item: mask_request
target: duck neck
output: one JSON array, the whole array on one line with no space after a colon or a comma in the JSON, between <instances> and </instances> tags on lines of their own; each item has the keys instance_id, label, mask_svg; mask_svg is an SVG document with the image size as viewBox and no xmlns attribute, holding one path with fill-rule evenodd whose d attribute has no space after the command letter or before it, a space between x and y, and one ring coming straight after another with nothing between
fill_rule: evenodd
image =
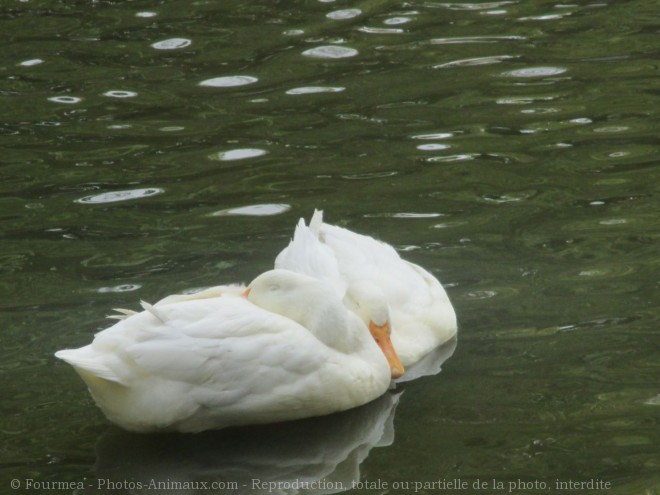
<instances>
[{"instance_id":1,"label":"duck neck","mask_svg":"<svg viewBox=\"0 0 660 495\"><path fill-rule=\"evenodd\" d=\"M299 318L293 318L299 323L305 327L319 340L328 346L343 353L355 353L361 346L361 334L368 336L367 331L355 315L347 311L345 307L337 301L328 301L319 308L318 302L313 311L304 311Z\"/></svg>"}]
</instances>

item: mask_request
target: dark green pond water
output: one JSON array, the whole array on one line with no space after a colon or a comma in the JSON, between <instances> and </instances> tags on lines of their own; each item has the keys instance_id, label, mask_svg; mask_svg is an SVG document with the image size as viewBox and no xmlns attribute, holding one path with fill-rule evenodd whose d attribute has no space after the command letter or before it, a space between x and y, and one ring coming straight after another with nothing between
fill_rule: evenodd
<instances>
[{"instance_id":1,"label":"dark green pond water","mask_svg":"<svg viewBox=\"0 0 660 495\"><path fill-rule=\"evenodd\" d=\"M618 0L453 2L433 1L60 1L4 1L0 7L0 299L1 493L171 493L386 493L521 494L553 493L660 494L660 376L658 346L660 267L660 170L658 132L658 0ZM440 278L452 299L459 319L459 343L439 374L406 383L374 404L342 415L283 426L170 437L126 435L108 424L71 368L52 357L55 350L83 345L109 324L103 317L116 307L137 308L138 301L227 282L246 281L272 266L275 254L286 245L299 216L309 217L315 207L325 210L327 220L386 241ZM193 481L216 482L215 488L178 484Z\"/></svg>"}]
</instances>

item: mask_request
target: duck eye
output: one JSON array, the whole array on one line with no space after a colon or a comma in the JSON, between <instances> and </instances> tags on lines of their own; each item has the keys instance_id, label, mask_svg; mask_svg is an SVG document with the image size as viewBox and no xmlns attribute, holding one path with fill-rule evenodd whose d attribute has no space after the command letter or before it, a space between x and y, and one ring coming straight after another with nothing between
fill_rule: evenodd
<instances>
[{"instance_id":1,"label":"duck eye","mask_svg":"<svg viewBox=\"0 0 660 495\"><path fill-rule=\"evenodd\" d=\"M276 291L280 290L280 285L276 284L273 284L269 286L269 290L272 291Z\"/></svg>"}]
</instances>

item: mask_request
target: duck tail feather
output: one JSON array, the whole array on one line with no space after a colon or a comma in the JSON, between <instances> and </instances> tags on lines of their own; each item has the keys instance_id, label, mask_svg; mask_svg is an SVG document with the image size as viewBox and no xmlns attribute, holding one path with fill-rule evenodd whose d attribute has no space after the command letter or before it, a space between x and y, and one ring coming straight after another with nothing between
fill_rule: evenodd
<instances>
[{"instance_id":1,"label":"duck tail feather","mask_svg":"<svg viewBox=\"0 0 660 495\"><path fill-rule=\"evenodd\" d=\"M75 368L80 373L92 376L123 385L122 381L116 373L102 363L92 355L85 351L86 347L79 349L71 349L61 350L55 353L56 357L66 362Z\"/></svg>"},{"instance_id":2,"label":"duck tail feather","mask_svg":"<svg viewBox=\"0 0 660 495\"><path fill-rule=\"evenodd\" d=\"M318 237L321 227L323 223L323 211L321 210L315 209L311 219L309 223L309 228L314 234L314 235Z\"/></svg>"},{"instance_id":3,"label":"duck tail feather","mask_svg":"<svg viewBox=\"0 0 660 495\"><path fill-rule=\"evenodd\" d=\"M165 323L166 319L162 312L154 306L144 301L140 301L142 308L146 311L150 313L160 320L161 322Z\"/></svg>"},{"instance_id":4,"label":"duck tail feather","mask_svg":"<svg viewBox=\"0 0 660 495\"><path fill-rule=\"evenodd\" d=\"M138 313L137 312L132 310L131 310L119 308L113 308L113 311L117 312L118 314L107 315L106 318L110 319L123 320L124 320Z\"/></svg>"}]
</instances>

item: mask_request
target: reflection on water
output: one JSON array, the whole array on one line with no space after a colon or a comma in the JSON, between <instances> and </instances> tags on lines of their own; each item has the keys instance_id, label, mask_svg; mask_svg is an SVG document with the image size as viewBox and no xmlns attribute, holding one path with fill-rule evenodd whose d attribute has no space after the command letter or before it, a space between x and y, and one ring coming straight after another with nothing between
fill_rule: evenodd
<instances>
[{"instance_id":1,"label":"reflection on water","mask_svg":"<svg viewBox=\"0 0 660 495\"><path fill-rule=\"evenodd\" d=\"M434 66L435 69L455 68L455 67L484 65L495 64L508 60L516 58L515 56L505 55L495 55L497 56L480 57L456 60L448 62Z\"/></svg>"},{"instance_id":2,"label":"reflection on water","mask_svg":"<svg viewBox=\"0 0 660 495\"><path fill-rule=\"evenodd\" d=\"M83 493L103 492L111 489L131 493L205 493L214 482L218 493L329 494L351 490L361 480L360 467L373 448L391 446L395 438L394 419L395 411L403 392L390 391L364 406L327 416L271 425L250 426L192 434L162 434L146 435L124 432L114 427L100 437L96 446L95 479ZM456 342L455 338L409 368L399 383L439 373L441 365L455 352Z\"/></svg>"},{"instance_id":3,"label":"reflection on water","mask_svg":"<svg viewBox=\"0 0 660 495\"><path fill-rule=\"evenodd\" d=\"M347 88L341 87L312 86L295 88L286 91L286 94L293 95L309 94L320 93L331 93L344 91Z\"/></svg>"},{"instance_id":4,"label":"reflection on water","mask_svg":"<svg viewBox=\"0 0 660 495\"><path fill-rule=\"evenodd\" d=\"M227 161L240 160L262 156L268 152L266 150L254 148L244 148L242 149L235 149L227 151L217 153L213 155L209 156L209 158L214 159L221 161Z\"/></svg>"},{"instance_id":5,"label":"reflection on water","mask_svg":"<svg viewBox=\"0 0 660 495\"><path fill-rule=\"evenodd\" d=\"M291 206L287 204L259 204L255 205L251 205L226 209L212 213L212 216L267 216L280 214L290 210Z\"/></svg>"},{"instance_id":6,"label":"reflection on water","mask_svg":"<svg viewBox=\"0 0 660 495\"><path fill-rule=\"evenodd\" d=\"M340 20L351 19L358 16L362 14L362 10L354 8L352 9L346 9L336 10L328 13L326 16L329 19Z\"/></svg>"},{"instance_id":7,"label":"reflection on water","mask_svg":"<svg viewBox=\"0 0 660 495\"><path fill-rule=\"evenodd\" d=\"M152 188L144 189L140 188L140 189L117 191L103 193L96 195L86 196L75 201L78 203L88 204L111 203L137 199L151 196L165 192L163 189L157 188Z\"/></svg>"},{"instance_id":8,"label":"reflection on water","mask_svg":"<svg viewBox=\"0 0 660 495\"><path fill-rule=\"evenodd\" d=\"M199 83L200 86L213 87L231 87L242 86L255 83L259 80L257 78L250 76L240 75L238 76L225 76L208 79L203 81Z\"/></svg>"},{"instance_id":9,"label":"reflection on water","mask_svg":"<svg viewBox=\"0 0 660 495\"><path fill-rule=\"evenodd\" d=\"M106 491L114 487L135 487L124 491L128 493L209 493L202 482L219 485L218 493L253 494L326 494L346 491L360 480L360 466L374 447L386 447L394 442L394 413L401 394L387 393L378 399L359 408L328 416L275 425L239 428L191 435L147 435L131 434L113 429L100 438L96 446L95 484L93 488L84 492ZM166 488L196 485L199 489L168 489ZM153 490L160 483L165 488Z\"/></svg>"},{"instance_id":10,"label":"reflection on water","mask_svg":"<svg viewBox=\"0 0 660 495\"><path fill-rule=\"evenodd\" d=\"M321 46L309 49L302 52L303 56L330 59L337 59L353 57L358 55L358 50L348 47L332 45L327 46Z\"/></svg>"},{"instance_id":11,"label":"reflection on water","mask_svg":"<svg viewBox=\"0 0 660 495\"><path fill-rule=\"evenodd\" d=\"M557 67L528 67L526 68L513 70L504 72L502 75L512 77L525 78L544 77L562 74L568 69Z\"/></svg>"},{"instance_id":12,"label":"reflection on water","mask_svg":"<svg viewBox=\"0 0 660 495\"><path fill-rule=\"evenodd\" d=\"M102 94L105 96L116 98L130 98L137 97L138 93L132 91L118 90L112 90L104 93Z\"/></svg>"},{"instance_id":13,"label":"reflection on water","mask_svg":"<svg viewBox=\"0 0 660 495\"><path fill-rule=\"evenodd\" d=\"M422 358L421 360L406 368L404 375L396 381L397 384L414 380L424 376L432 376L440 373L442 364L450 358L455 352L457 344L457 336L454 337Z\"/></svg>"},{"instance_id":14,"label":"reflection on water","mask_svg":"<svg viewBox=\"0 0 660 495\"><path fill-rule=\"evenodd\" d=\"M156 49L161 50L171 50L184 48L191 45L192 41L188 39L182 38L173 38L153 43L151 46Z\"/></svg>"},{"instance_id":15,"label":"reflection on water","mask_svg":"<svg viewBox=\"0 0 660 495\"><path fill-rule=\"evenodd\" d=\"M55 103L72 104L80 103L82 100L82 98L73 96L56 96L54 97L49 97L48 100Z\"/></svg>"}]
</instances>

